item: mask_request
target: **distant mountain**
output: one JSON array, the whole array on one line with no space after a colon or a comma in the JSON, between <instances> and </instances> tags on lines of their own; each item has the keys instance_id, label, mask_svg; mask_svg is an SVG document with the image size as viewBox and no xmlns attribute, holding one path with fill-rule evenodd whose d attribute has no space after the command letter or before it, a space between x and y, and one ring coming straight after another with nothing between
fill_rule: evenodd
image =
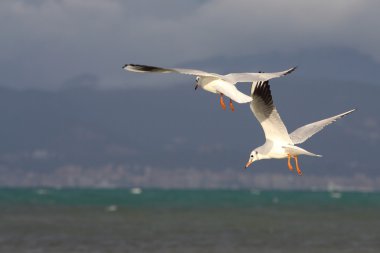
<instances>
[{"instance_id":1,"label":"distant mountain","mask_svg":"<svg viewBox=\"0 0 380 253\"><path fill-rule=\"evenodd\" d=\"M189 168L215 170L224 169L241 170L246 161L251 150L265 142L262 130L247 105L236 105L236 112L224 111L220 108L218 97L212 94L194 90L190 83L180 83L176 86L164 89L134 90L99 90L89 87L76 88L54 91L0 89L0 167L13 168L23 171L49 171L65 165L98 166L109 164L123 164L169 168ZM380 172L377 158L380 141L379 87L363 83L300 78L294 77L273 80L271 88L275 102L282 117L290 131L302 125L355 108L356 112L328 127L305 143L303 147L315 153L322 154L324 158L300 157L300 165L306 175L340 174L353 175L360 173L379 176ZM252 165L252 170L259 171L287 172L286 160L260 161ZM239 87L248 93L249 85L240 83Z\"/></svg>"}]
</instances>

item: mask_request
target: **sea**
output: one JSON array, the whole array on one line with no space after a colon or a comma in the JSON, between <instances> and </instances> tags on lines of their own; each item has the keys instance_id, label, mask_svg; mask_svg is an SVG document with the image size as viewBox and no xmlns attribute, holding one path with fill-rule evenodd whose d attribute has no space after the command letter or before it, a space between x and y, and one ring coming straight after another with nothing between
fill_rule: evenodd
<instances>
[{"instance_id":1,"label":"sea","mask_svg":"<svg viewBox=\"0 0 380 253\"><path fill-rule=\"evenodd\" d=\"M335 252L344 253L380 252L380 192L340 192L232 190L171 190L134 188L130 189L56 189L46 188L0 189L0 253L7 253L74 253L78 252L99 253L127 252L198 253L239 253L245 252L296 253L300 252L317 253Z\"/></svg>"}]
</instances>

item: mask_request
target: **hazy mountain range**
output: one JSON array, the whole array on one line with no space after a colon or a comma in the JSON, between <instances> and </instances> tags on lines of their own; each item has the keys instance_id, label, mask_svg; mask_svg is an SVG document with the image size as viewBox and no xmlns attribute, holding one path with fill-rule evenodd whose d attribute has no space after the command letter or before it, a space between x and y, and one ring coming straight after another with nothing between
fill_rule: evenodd
<instances>
[{"instance_id":1,"label":"hazy mountain range","mask_svg":"<svg viewBox=\"0 0 380 253\"><path fill-rule=\"evenodd\" d=\"M0 93L1 123L0 141L1 164L25 168L46 169L66 163L92 165L111 162L158 166L159 167L193 166L201 168L241 168L252 148L262 144L264 137L261 128L249 109L248 105L236 105L236 112L224 111L220 108L217 96L194 90L192 86L185 83L169 89L143 90L116 90L72 89L53 92L49 91L21 91L2 89ZM380 118L374 103L380 95L380 88L369 85L357 83L319 82L306 81L295 83L285 79L272 83L272 92L279 111L290 131L304 124L343 112L352 108L358 109L355 113L330 126L303 145L313 152L324 155L321 159L307 157L300 160L303 168L312 173L325 173L321 168L330 168L332 173L351 173L357 171L378 173L376 156L380 139ZM258 161L254 169L268 169L274 166L281 166L286 170L286 162Z\"/></svg>"},{"instance_id":2,"label":"hazy mountain range","mask_svg":"<svg viewBox=\"0 0 380 253\"><path fill-rule=\"evenodd\" d=\"M47 172L64 165L95 166L110 164L123 164L161 168L189 168L215 171L222 169L241 170L246 162L250 151L264 142L264 136L260 126L247 105L236 105L236 112L223 111L219 104L218 96L201 91L194 91L193 80L185 79L165 87L133 89L98 89L91 85L91 77L84 76L62 89L52 91L42 90L18 90L4 87L0 89L0 115L1 119L0 144L0 166L12 170ZM305 175L345 175L364 174L368 176L380 176L377 158L380 140L380 116L378 112L380 91L380 86L375 84L378 66L369 59L349 52L334 52L347 58L333 57L342 61L331 62L329 66L325 66L326 55L320 59L315 56L316 62L313 67L306 63L291 75L271 82L272 94L281 116L290 131L302 125L355 108L356 112L330 126L309 140L302 146L311 151L324 156L322 158L302 157L300 163ZM230 71L248 70L248 57L239 59L213 59L208 62L188 64L208 70L207 66L215 66L214 71L226 72L225 66L236 66ZM286 160L259 161L252 166L253 171L287 172ZM277 59L273 56L257 56L249 65L257 66L256 61L262 61L264 69ZM269 70L282 70L284 65L280 56L278 65ZM345 68L346 75L337 79L339 68ZM238 84L243 91L249 93L249 84ZM157 83L162 76L156 76ZM126 81L130 74L126 73Z\"/></svg>"}]
</instances>

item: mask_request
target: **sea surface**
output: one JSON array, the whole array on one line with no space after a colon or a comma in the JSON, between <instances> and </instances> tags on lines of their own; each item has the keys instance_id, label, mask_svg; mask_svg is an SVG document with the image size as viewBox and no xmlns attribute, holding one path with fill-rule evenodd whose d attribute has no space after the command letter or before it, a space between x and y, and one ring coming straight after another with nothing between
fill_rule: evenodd
<instances>
[{"instance_id":1,"label":"sea surface","mask_svg":"<svg viewBox=\"0 0 380 253\"><path fill-rule=\"evenodd\" d=\"M135 189L0 189L0 253L28 252L33 253L119 252L206 253L275 252L306 252L310 253L343 252L380 252L380 193L283 191L217 190L161 190Z\"/></svg>"}]
</instances>

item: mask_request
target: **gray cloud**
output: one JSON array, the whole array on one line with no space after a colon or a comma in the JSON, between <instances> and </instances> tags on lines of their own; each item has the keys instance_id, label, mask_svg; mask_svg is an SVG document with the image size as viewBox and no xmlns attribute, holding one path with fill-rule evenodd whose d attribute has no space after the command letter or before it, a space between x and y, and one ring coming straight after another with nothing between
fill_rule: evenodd
<instances>
[{"instance_id":1,"label":"gray cloud","mask_svg":"<svg viewBox=\"0 0 380 253\"><path fill-rule=\"evenodd\" d=\"M96 76L99 84L110 87L124 85L127 78L121 67L124 63L132 62L170 66L180 65L192 61L199 61L218 56L228 56L251 55L275 52L286 53L309 49L325 47L342 47L351 48L372 57L380 63L380 36L375 25L380 22L380 16L376 14L380 6L380 2L367 0L305 1L251 1L245 0L233 1L221 0L180 2L168 0L158 2L146 1L96 0L87 1L65 0L2 0L0 4L0 30L2 37L0 44L0 63L1 85L20 87L37 87L54 88L84 75Z\"/></svg>"}]
</instances>

